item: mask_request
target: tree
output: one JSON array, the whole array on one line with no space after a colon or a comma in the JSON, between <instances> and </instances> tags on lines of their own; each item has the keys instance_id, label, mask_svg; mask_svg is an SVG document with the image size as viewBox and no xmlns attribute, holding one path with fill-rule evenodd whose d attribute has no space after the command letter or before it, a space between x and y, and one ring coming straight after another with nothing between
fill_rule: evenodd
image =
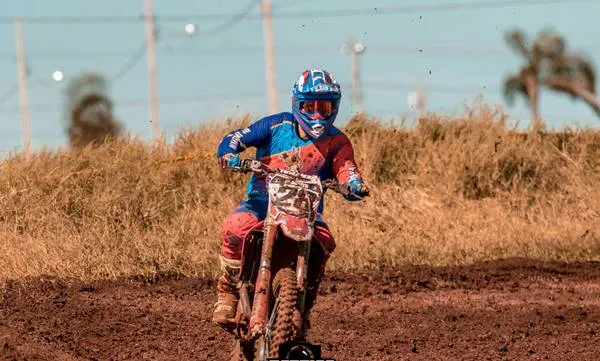
<instances>
[{"instance_id":1,"label":"tree","mask_svg":"<svg viewBox=\"0 0 600 361\"><path fill-rule=\"evenodd\" d=\"M94 73L84 73L73 79L69 84L66 91L67 102L65 111L67 126L67 132L71 146L82 147L92 143L97 144L102 142L109 138L115 138L121 133L122 128L118 121L114 118L113 111L113 105L107 90L108 86L106 80L102 75Z\"/></svg>"},{"instance_id":2,"label":"tree","mask_svg":"<svg viewBox=\"0 0 600 361\"><path fill-rule=\"evenodd\" d=\"M566 43L563 37L550 30L545 30L539 33L533 43L529 44L522 31L517 30L507 33L506 39L509 46L526 61L517 74L510 75L504 79L504 93L508 103L512 104L517 94L523 95L528 103L532 113L532 122L531 126L534 131L545 127L539 113L539 88L544 86L555 91L568 94L574 99L579 99L585 101L600 117L600 103L596 97L595 90L595 70L590 60L580 54L566 52Z\"/></svg>"}]
</instances>

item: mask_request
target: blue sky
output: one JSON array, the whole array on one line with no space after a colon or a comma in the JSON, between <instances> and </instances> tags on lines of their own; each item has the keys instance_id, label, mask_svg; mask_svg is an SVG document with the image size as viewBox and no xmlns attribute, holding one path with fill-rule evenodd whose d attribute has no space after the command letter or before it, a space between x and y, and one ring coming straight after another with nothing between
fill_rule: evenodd
<instances>
[{"instance_id":1,"label":"blue sky","mask_svg":"<svg viewBox=\"0 0 600 361\"><path fill-rule=\"evenodd\" d=\"M600 46L595 40L597 29L595 16L600 12L600 1L577 1L540 5L524 5L533 0L524 0L517 5L498 8L422 12L382 15L384 7L460 3L474 3L478 0L406 0L273 0L279 109L283 111L290 108L289 89L300 72L309 67L325 67L342 83L344 95L338 123L343 124L352 111L349 58L339 49L351 34L368 47L360 59L365 109L371 114L393 117L414 115L407 103L407 96L417 82L421 82L426 93L428 110L443 113L457 113L480 92L488 104L502 104L515 120L529 120L529 110L519 99L514 107L507 108L499 88L502 78L519 67L522 61L506 47L503 37L505 31L519 26L532 36L549 26L567 37L569 49L584 51L594 61L600 60ZM231 0L216 2L205 0L154 0L153 5L161 35L157 48L158 85L160 99L160 126L169 137L183 126L197 124L247 112L260 116L267 113L262 24L257 17L258 6L250 12L251 17L216 35L186 37L182 29L187 22L195 22L200 32L222 24L223 18L194 20L195 15L218 14L236 14L251 0ZM123 23L54 24L24 23L25 49L32 76L29 80L29 101L32 106L31 119L32 145L34 149L67 145L62 120L63 88L67 84L50 81L53 71L60 68L68 78L84 71L97 71L105 74L109 80L121 69L144 40L144 22ZM101 2L74 0L14 0L3 2L3 19L15 15L27 17L46 16L139 16L143 10L143 0L105 0ZM145 139L151 139L146 60L145 56L127 75L112 85L111 94L115 102L116 113L127 129ZM598 126L599 121L588 107L563 96L543 93L540 112L554 128L577 122L584 126ZM17 95L0 104L0 152L21 148L21 129ZM16 83L15 47L13 25L5 20L0 26L0 96ZM364 14L345 17L326 17L321 14L337 9L365 9ZM277 13L314 12L314 17L277 17ZM190 16L189 21L160 21L160 15Z\"/></svg>"}]
</instances>

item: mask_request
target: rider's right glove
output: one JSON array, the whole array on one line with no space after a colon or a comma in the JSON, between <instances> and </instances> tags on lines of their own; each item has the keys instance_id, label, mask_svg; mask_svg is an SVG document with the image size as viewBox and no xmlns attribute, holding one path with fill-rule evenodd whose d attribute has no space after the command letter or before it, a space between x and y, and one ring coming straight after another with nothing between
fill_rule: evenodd
<instances>
[{"instance_id":1,"label":"rider's right glove","mask_svg":"<svg viewBox=\"0 0 600 361\"><path fill-rule=\"evenodd\" d=\"M349 193L348 195L344 195L344 198L349 201L355 201L360 200L364 197L369 196L369 190L363 180L359 178L355 178L346 183Z\"/></svg>"},{"instance_id":2,"label":"rider's right glove","mask_svg":"<svg viewBox=\"0 0 600 361\"><path fill-rule=\"evenodd\" d=\"M240 159L238 155L231 153L227 153L218 159L218 161L219 165L223 168L238 168L240 165Z\"/></svg>"}]
</instances>

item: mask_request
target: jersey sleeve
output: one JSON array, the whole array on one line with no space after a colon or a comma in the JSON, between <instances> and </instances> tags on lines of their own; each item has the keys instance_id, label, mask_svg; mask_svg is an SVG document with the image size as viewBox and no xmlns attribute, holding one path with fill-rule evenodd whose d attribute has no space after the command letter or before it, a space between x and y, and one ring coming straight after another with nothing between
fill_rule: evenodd
<instances>
[{"instance_id":1,"label":"jersey sleeve","mask_svg":"<svg viewBox=\"0 0 600 361\"><path fill-rule=\"evenodd\" d=\"M345 135L341 134L339 137L339 143L333 157L332 167L333 165L333 173L340 184L345 183L353 179L361 177L358 167L354 158L354 152L350 139Z\"/></svg>"},{"instance_id":2,"label":"jersey sleeve","mask_svg":"<svg viewBox=\"0 0 600 361\"><path fill-rule=\"evenodd\" d=\"M217 156L219 158L226 154L230 153L237 154L249 147L257 147L269 141L270 137L270 129L272 121L271 117L266 117L256 121L247 127L234 130L228 133L222 140L218 147Z\"/></svg>"}]
</instances>

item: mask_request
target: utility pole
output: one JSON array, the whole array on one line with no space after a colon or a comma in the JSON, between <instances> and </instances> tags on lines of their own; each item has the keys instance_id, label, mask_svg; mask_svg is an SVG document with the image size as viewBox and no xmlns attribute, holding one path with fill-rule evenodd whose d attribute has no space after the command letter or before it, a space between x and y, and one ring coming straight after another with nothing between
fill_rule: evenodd
<instances>
[{"instance_id":1,"label":"utility pole","mask_svg":"<svg viewBox=\"0 0 600 361\"><path fill-rule=\"evenodd\" d=\"M261 5L261 9L263 21L264 54L265 58L266 81L267 85L268 103L268 109L270 113L275 113L277 110L277 89L275 73L275 62L274 45L272 23L272 9L270 0L262 0Z\"/></svg>"},{"instance_id":2,"label":"utility pole","mask_svg":"<svg viewBox=\"0 0 600 361\"><path fill-rule=\"evenodd\" d=\"M21 19L19 16L14 19L14 26L16 45L17 68L18 74L18 83L19 99L22 121L23 152L26 158L29 158L31 141L30 136L30 118L27 89L27 72L25 60L24 47Z\"/></svg>"},{"instance_id":3,"label":"utility pole","mask_svg":"<svg viewBox=\"0 0 600 361\"><path fill-rule=\"evenodd\" d=\"M408 105L415 108L416 114L416 120L417 122L424 116L425 112L425 96L422 90L420 82L416 87L415 91L410 93L408 97Z\"/></svg>"},{"instance_id":4,"label":"utility pole","mask_svg":"<svg viewBox=\"0 0 600 361\"><path fill-rule=\"evenodd\" d=\"M360 76L359 55L363 54L365 50L365 46L363 44L356 42L354 38L350 37L347 43L342 47L342 51L346 53L350 54L352 79L353 101L356 114L357 113L362 113L364 110L362 104L362 96L361 91Z\"/></svg>"},{"instance_id":5,"label":"utility pole","mask_svg":"<svg viewBox=\"0 0 600 361\"><path fill-rule=\"evenodd\" d=\"M146 31L146 46L148 69L151 115L152 131L154 140L159 141L161 137L161 134L159 126L159 109L157 85L156 60L155 45L156 41L156 37L153 14L152 11L152 0L144 0L144 8Z\"/></svg>"}]
</instances>

